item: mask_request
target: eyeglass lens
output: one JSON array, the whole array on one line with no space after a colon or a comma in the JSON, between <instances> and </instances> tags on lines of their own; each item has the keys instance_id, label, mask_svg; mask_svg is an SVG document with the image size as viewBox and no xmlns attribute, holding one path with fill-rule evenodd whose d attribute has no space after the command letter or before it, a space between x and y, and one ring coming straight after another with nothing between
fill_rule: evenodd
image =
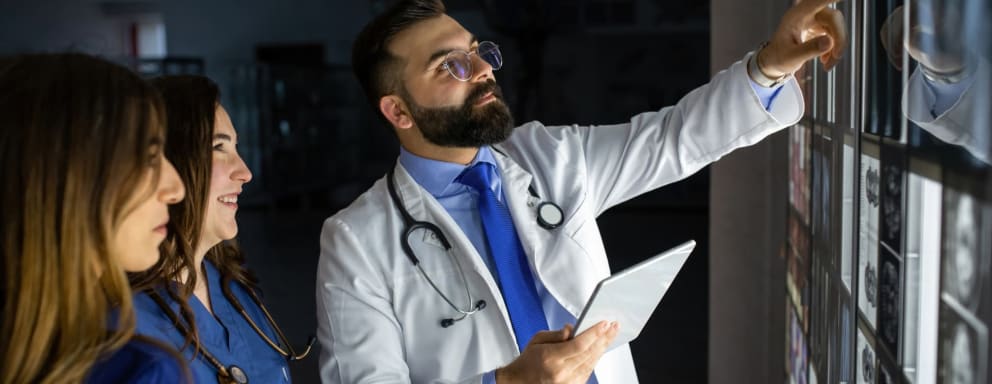
<instances>
[{"instance_id":1,"label":"eyeglass lens","mask_svg":"<svg viewBox=\"0 0 992 384\"><path fill-rule=\"evenodd\" d=\"M445 57L445 65L450 74L457 79L463 81L467 81L473 75L473 71L471 55L473 53L462 51L452 51ZM480 56L480 58L491 66L493 70L497 70L501 68L503 61L502 55L498 47L495 43L488 41L480 42L475 52Z\"/></svg>"}]
</instances>

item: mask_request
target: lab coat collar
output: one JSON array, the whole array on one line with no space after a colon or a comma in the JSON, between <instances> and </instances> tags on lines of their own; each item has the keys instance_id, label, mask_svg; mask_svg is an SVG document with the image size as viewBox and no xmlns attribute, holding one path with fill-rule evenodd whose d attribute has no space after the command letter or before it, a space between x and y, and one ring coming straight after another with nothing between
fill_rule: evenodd
<instances>
[{"instance_id":1,"label":"lab coat collar","mask_svg":"<svg viewBox=\"0 0 992 384\"><path fill-rule=\"evenodd\" d=\"M498 167L495 161L492 150L487 146L481 146L474 159L467 165L430 159L416 155L400 147L399 162L409 174L414 181L436 198L441 198L465 192L469 187L455 181L467 168L479 163L488 163ZM491 186L497 196L501 196L501 184L498 170Z\"/></svg>"}]
</instances>

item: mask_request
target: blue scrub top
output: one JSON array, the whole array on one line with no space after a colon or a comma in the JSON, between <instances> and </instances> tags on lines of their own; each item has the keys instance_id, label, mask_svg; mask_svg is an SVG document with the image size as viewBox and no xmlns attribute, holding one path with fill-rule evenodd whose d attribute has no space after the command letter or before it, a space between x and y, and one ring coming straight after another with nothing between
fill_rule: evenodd
<instances>
[{"instance_id":1,"label":"blue scrub top","mask_svg":"<svg viewBox=\"0 0 992 384\"><path fill-rule=\"evenodd\" d=\"M111 355L99 360L91 369L84 382L93 384L126 383L151 384L170 384L186 382L180 363L173 355L159 347L138 339L133 339Z\"/></svg>"},{"instance_id":2,"label":"blue scrub top","mask_svg":"<svg viewBox=\"0 0 992 384\"><path fill-rule=\"evenodd\" d=\"M207 281L209 298L212 304L213 314L209 312L196 296L189 297L189 306L193 313L201 344L224 366L237 365L247 374L250 383L291 383L287 359L271 348L227 299L221 289L221 276L215 266L204 259L203 266ZM137 320L137 333L160 340L179 349L183 348L185 340L181 332L175 328L169 317L149 295L138 292L133 299ZM252 300L245 287L232 280L231 291L257 326L273 341L279 344L279 340L258 305ZM201 355L190 361L197 348L191 345L180 351L186 358L195 383L217 383L217 368ZM174 301L161 289L159 293L181 320L178 303Z\"/></svg>"}]
</instances>

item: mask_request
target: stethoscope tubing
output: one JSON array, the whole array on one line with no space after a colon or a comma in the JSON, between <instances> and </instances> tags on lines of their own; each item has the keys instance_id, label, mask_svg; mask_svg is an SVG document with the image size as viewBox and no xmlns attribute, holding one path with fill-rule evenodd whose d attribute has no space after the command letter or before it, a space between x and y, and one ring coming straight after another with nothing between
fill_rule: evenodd
<instances>
[{"instance_id":1,"label":"stethoscope tubing","mask_svg":"<svg viewBox=\"0 0 992 384\"><path fill-rule=\"evenodd\" d=\"M281 342L286 345L288 352L280 347L266 335L248 314L238 299L234 296L226 282L222 282L221 287L223 295L235 308L248 323L255 332L272 348L289 361L297 361L307 357L316 339L312 335L308 340L305 351L301 354L297 354L280 328L252 288L245 287L252 300L262 310L263 314L274 330ZM229 368L238 370L238 376L244 377L247 384L247 376L242 369L234 365L229 367L225 366L199 342L194 342L198 352L224 376L238 382L235 376ZM183 337L187 337L189 332L186 327L161 296L152 288L146 292L150 297L170 319Z\"/></svg>"},{"instance_id":2,"label":"stethoscope tubing","mask_svg":"<svg viewBox=\"0 0 992 384\"><path fill-rule=\"evenodd\" d=\"M472 307L473 299L466 276L458 259L450 254L452 246L442 231L436 224L414 219L401 200L395 184L395 167L387 171L387 189L392 201L399 211L404 222L405 229L401 234L401 246L406 256L436 293L460 316L442 319L440 323L443 328L447 328L454 323L463 319L484 309L486 305L485 300L480 300ZM422 229L432 232L441 243L445 251L455 264L464 287L469 306L467 310L458 307L437 285L424 270L409 242L410 237L417 229ZM543 228L550 231L558 227L563 219L561 208L552 202L542 202L537 205L538 213L538 224ZM528 189L532 197L539 201L541 200L531 184ZM545 208L551 209L551 213L547 218L543 213Z\"/></svg>"}]
</instances>

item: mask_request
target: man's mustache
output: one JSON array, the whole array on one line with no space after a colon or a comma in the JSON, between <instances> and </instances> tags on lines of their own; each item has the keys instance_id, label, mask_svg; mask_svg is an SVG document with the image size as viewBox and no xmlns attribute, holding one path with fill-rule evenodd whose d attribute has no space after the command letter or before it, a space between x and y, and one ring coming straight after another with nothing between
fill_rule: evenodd
<instances>
[{"instance_id":1,"label":"man's mustache","mask_svg":"<svg viewBox=\"0 0 992 384\"><path fill-rule=\"evenodd\" d=\"M473 105L491 91L497 99L502 100L502 94L501 87L493 80L489 80L485 83L481 84L471 91L466 100L465 105Z\"/></svg>"}]
</instances>

